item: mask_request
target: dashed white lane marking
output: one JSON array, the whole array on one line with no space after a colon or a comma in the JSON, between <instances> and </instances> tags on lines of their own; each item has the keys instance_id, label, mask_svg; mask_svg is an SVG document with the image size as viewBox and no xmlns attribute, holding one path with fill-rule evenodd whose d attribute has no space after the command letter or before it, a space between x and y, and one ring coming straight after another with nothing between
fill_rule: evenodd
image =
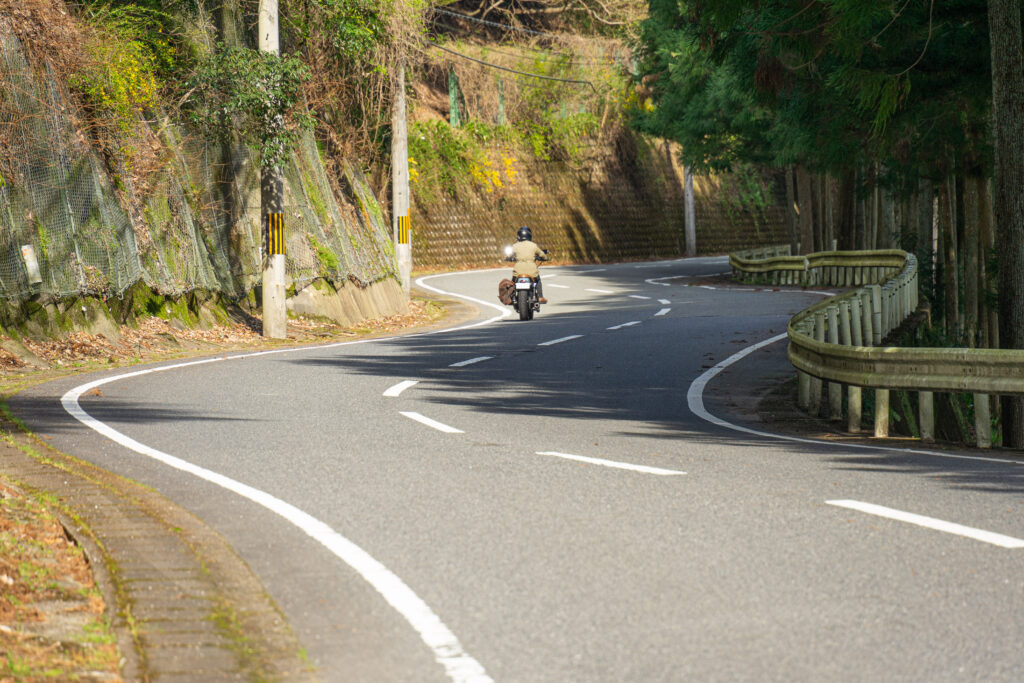
<instances>
[{"instance_id":1,"label":"dashed white lane marking","mask_svg":"<svg viewBox=\"0 0 1024 683\"><path fill-rule=\"evenodd\" d=\"M436 421L417 412L412 412L400 411L400 414L413 420L437 430L446 433L464 433L463 431Z\"/></svg>"},{"instance_id":2,"label":"dashed white lane marking","mask_svg":"<svg viewBox=\"0 0 1024 683\"><path fill-rule=\"evenodd\" d=\"M671 308L663 308L654 314L655 317L667 315L671 310Z\"/></svg>"},{"instance_id":3,"label":"dashed white lane marking","mask_svg":"<svg viewBox=\"0 0 1024 683\"><path fill-rule=\"evenodd\" d=\"M642 300L649 300L652 298L651 297L639 295L630 295L629 299L630 298Z\"/></svg>"},{"instance_id":4,"label":"dashed white lane marking","mask_svg":"<svg viewBox=\"0 0 1024 683\"><path fill-rule=\"evenodd\" d=\"M641 324L641 321L631 321L626 323L606 328L608 330L617 330Z\"/></svg>"},{"instance_id":5,"label":"dashed white lane marking","mask_svg":"<svg viewBox=\"0 0 1024 683\"><path fill-rule=\"evenodd\" d=\"M326 524L294 506L265 492L145 445L119 432L88 414L78 403L80 397L95 387L115 381L178 367L214 362L222 359L207 359L169 366L164 366L105 378L81 385L67 392L61 400L64 409L76 419L91 429L133 451L228 490L269 510L285 519L322 545L362 576L419 634L422 640L432 651L437 662L442 665L451 680L460 683L492 681L481 665L464 651L460 642L423 600L417 595L396 575L361 548L332 529Z\"/></svg>"},{"instance_id":6,"label":"dashed white lane marking","mask_svg":"<svg viewBox=\"0 0 1024 683\"><path fill-rule=\"evenodd\" d=\"M685 475L686 472L658 468L588 457L557 452L537 452L538 455L550 456L613 468L628 470L661 476Z\"/></svg>"},{"instance_id":7,"label":"dashed white lane marking","mask_svg":"<svg viewBox=\"0 0 1024 683\"><path fill-rule=\"evenodd\" d=\"M686 278L692 276L686 275L676 275L674 276L670 276L659 278L654 278L645 280L645 283L658 286L671 286L667 283L661 280L669 280Z\"/></svg>"},{"instance_id":8,"label":"dashed white lane marking","mask_svg":"<svg viewBox=\"0 0 1024 683\"><path fill-rule=\"evenodd\" d=\"M568 336L552 340L538 344L538 346L549 346L580 338L584 335L571 335Z\"/></svg>"},{"instance_id":9,"label":"dashed white lane marking","mask_svg":"<svg viewBox=\"0 0 1024 683\"><path fill-rule=\"evenodd\" d=\"M482 356L451 364L447 367L463 367L477 363L492 359L492 356Z\"/></svg>"},{"instance_id":10,"label":"dashed white lane marking","mask_svg":"<svg viewBox=\"0 0 1024 683\"><path fill-rule=\"evenodd\" d=\"M664 299L659 299L658 302L663 305L668 305L671 303L670 300Z\"/></svg>"},{"instance_id":11,"label":"dashed white lane marking","mask_svg":"<svg viewBox=\"0 0 1024 683\"><path fill-rule=\"evenodd\" d=\"M569 274L580 274L591 273L604 272L608 269L604 268L594 269L578 271L575 271Z\"/></svg>"},{"instance_id":12,"label":"dashed white lane marking","mask_svg":"<svg viewBox=\"0 0 1024 683\"><path fill-rule=\"evenodd\" d=\"M551 283L546 283L546 286L554 288L563 288L567 289L570 288L569 286Z\"/></svg>"},{"instance_id":13,"label":"dashed white lane marking","mask_svg":"<svg viewBox=\"0 0 1024 683\"><path fill-rule=\"evenodd\" d=\"M1000 547L1012 549L1024 548L1024 540L959 524L860 501L850 500L829 500L827 504L899 521L992 544Z\"/></svg>"},{"instance_id":14,"label":"dashed white lane marking","mask_svg":"<svg viewBox=\"0 0 1024 683\"><path fill-rule=\"evenodd\" d=\"M601 289L589 288L584 290L586 291L595 293L608 294L613 294L614 292L615 291Z\"/></svg>"},{"instance_id":15,"label":"dashed white lane marking","mask_svg":"<svg viewBox=\"0 0 1024 683\"><path fill-rule=\"evenodd\" d=\"M383 393L383 396L388 397L397 397L406 389L418 384L418 381L410 380L406 380L392 386Z\"/></svg>"}]
</instances>

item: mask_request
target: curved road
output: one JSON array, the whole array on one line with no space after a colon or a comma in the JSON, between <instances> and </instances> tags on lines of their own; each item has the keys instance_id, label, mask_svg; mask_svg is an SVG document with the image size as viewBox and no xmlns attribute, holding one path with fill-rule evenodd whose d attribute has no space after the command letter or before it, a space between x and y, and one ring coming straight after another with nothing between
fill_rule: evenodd
<instances>
[{"instance_id":1,"label":"curved road","mask_svg":"<svg viewBox=\"0 0 1024 683\"><path fill-rule=\"evenodd\" d=\"M723 421L730 404L751 393L758 367L784 367L784 341L739 358L734 355L783 332L789 316L821 297L820 293L700 287L694 276L725 271L724 258L542 270L550 304L531 322L515 321L494 304L498 270L422 278L421 286L477 300L481 315L459 329L430 334L164 365L50 383L20 395L10 407L56 447L156 488L215 528L239 551L283 610L325 681L1021 680L1024 676L1024 471L1018 463L954 453L911 452L779 439Z\"/></svg>"}]
</instances>

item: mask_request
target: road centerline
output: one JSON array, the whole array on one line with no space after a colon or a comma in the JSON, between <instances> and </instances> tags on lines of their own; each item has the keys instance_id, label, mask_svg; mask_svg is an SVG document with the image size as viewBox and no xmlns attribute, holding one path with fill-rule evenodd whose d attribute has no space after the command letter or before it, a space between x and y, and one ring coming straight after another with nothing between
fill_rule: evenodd
<instances>
[{"instance_id":1,"label":"road centerline","mask_svg":"<svg viewBox=\"0 0 1024 683\"><path fill-rule=\"evenodd\" d=\"M1012 549L1024 548L1024 540L947 521L856 500L828 500L827 504L918 526L934 530L969 538L1005 548Z\"/></svg>"},{"instance_id":2,"label":"road centerline","mask_svg":"<svg viewBox=\"0 0 1024 683\"><path fill-rule=\"evenodd\" d=\"M481 356L458 362L449 365L448 367L455 368L463 367L488 360L493 359L493 356Z\"/></svg>"},{"instance_id":3,"label":"road centerline","mask_svg":"<svg viewBox=\"0 0 1024 683\"><path fill-rule=\"evenodd\" d=\"M563 337L545 342L539 343L538 346L550 346L572 340L577 339L582 337L584 335L572 335Z\"/></svg>"},{"instance_id":4,"label":"road centerline","mask_svg":"<svg viewBox=\"0 0 1024 683\"><path fill-rule=\"evenodd\" d=\"M406 417L437 430L446 433L464 433L463 431L432 419L417 412L405 411L400 411L400 414Z\"/></svg>"},{"instance_id":5,"label":"road centerline","mask_svg":"<svg viewBox=\"0 0 1024 683\"><path fill-rule=\"evenodd\" d=\"M412 380L405 380L394 385L387 389L382 395L386 397L397 397L405 390L419 383L418 381Z\"/></svg>"},{"instance_id":6,"label":"road centerline","mask_svg":"<svg viewBox=\"0 0 1024 683\"><path fill-rule=\"evenodd\" d=\"M537 452L538 455L550 456L618 469L623 469L632 471L660 476L672 476L685 475L686 472L665 469L596 458L551 451Z\"/></svg>"}]
</instances>

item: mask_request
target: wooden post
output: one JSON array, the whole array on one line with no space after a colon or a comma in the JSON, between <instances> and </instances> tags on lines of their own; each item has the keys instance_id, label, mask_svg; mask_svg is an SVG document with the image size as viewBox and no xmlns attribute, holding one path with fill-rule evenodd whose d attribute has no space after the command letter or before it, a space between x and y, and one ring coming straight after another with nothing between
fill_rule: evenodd
<instances>
[{"instance_id":1,"label":"wooden post","mask_svg":"<svg viewBox=\"0 0 1024 683\"><path fill-rule=\"evenodd\" d=\"M811 414L818 414L821 408L823 385L821 378L811 377L810 384L810 410ZM825 340L826 325L824 312L819 310L814 313L814 338L821 343Z\"/></svg>"},{"instance_id":2,"label":"wooden post","mask_svg":"<svg viewBox=\"0 0 1024 683\"><path fill-rule=\"evenodd\" d=\"M934 396L932 391L921 391L918 393L919 411L919 423L921 439L924 442L933 442L935 439L934 422Z\"/></svg>"},{"instance_id":3,"label":"wooden post","mask_svg":"<svg viewBox=\"0 0 1024 683\"><path fill-rule=\"evenodd\" d=\"M874 436L880 438L889 436L889 412L890 392L886 389L875 389L875 419Z\"/></svg>"},{"instance_id":4,"label":"wooden post","mask_svg":"<svg viewBox=\"0 0 1024 683\"><path fill-rule=\"evenodd\" d=\"M975 428L978 448L986 449L991 447L991 418L990 413L989 398L987 394L978 394L974 394Z\"/></svg>"},{"instance_id":5,"label":"wooden post","mask_svg":"<svg viewBox=\"0 0 1024 683\"><path fill-rule=\"evenodd\" d=\"M837 421L842 419L842 384L835 382L829 382L828 390L829 400L829 419ZM836 344L840 343L839 335L838 318L839 307L834 305L827 306L828 326L828 339L829 343Z\"/></svg>"}]
</instances>

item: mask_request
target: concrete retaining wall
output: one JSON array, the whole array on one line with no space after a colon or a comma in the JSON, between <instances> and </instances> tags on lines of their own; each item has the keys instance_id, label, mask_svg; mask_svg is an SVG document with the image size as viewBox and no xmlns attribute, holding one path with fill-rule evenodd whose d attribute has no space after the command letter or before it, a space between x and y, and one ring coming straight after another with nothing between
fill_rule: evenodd
<instances>
[{"instance_id":1,"label":"concrete retaining wall","mask_svg":"<svg viewBox=\"0 0 1024 683\"><path fill-rule=\"evenodd\" d=\"M414 267L419 268L468 267L499 264L502 247L513 241L519 225L531 226L538 244L551 250L556 261L593 262L677 257L684 255L684 199L681 168L677 167L667 143L649 145L628 134L626 143L618 142L615 155L595 148L590 161L574 168L564 163L529 161L514 183L492 193L460 191L456 197L445 195L428 203L415 201L412 210ZM697 242L699 254L713 254L788 241L783 185L772 178L770 204L755 214L739 207L735 182L728 177L695 179Z\"/></svg>"}]
</instances>

